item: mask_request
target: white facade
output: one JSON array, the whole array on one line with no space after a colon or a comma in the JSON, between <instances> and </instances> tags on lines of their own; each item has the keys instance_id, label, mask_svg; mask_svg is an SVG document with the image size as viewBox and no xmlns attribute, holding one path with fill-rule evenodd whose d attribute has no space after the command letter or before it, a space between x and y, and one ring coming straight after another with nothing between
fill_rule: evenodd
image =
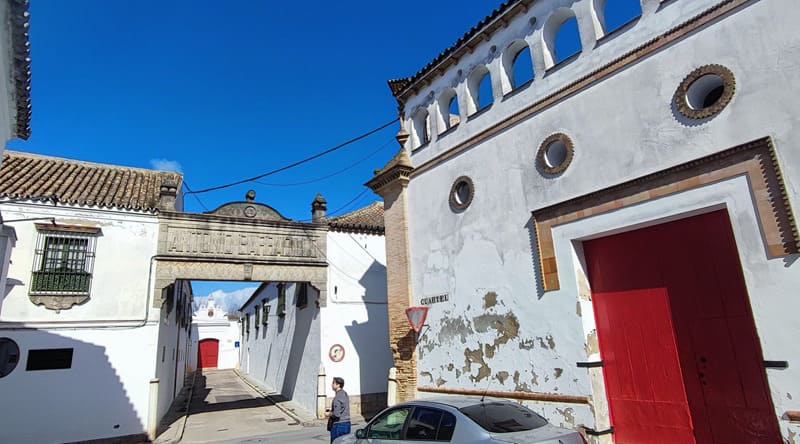
<instances>
[{"instance_id":1,"label":"white facade","mask_svg":"<svg viewBox=\"0 0 800 444\"><path fill-rule=\"evenodd\" d=\"M243 338L241 352L241 367L244 372L311 411L318 411L318 375L325 372L324 398L334 396L329 386L334 376L343 377L350 400L353 414L363 413L368 414L385 405L388 369L393 364L388 348L388 329L386 305L385 247L382 235L330 231L327 236L328 284L328 299L326 307L318 307L318 291L308 284L307 304L301 308L297 304L302 291L298 283L285 283L285 314L281 316L278 309L279 283L263 284L241 309ZM265 325L263 315L265 305L269 307ZM258 323L255 310L259 310Z\"/></svg>"},{"instance_id":2,"label":"white facade","mask_svg":"<svg viewBox=\"0 0 800 444\"><path fill-rule=\"evenodd\" d=\"M237 345L240 341L240 330L238 321L228 319L228 313L215 304L213 296L208 298L207 302L200 305L193 315L192 320L192 331L193 355L196 363L198 342L207 339L215 339L219 341L218 360L217 368L224 369L238 368L239 351Z\"/></svg>"},{"instance_id":3,"label":"white facade","mask_svg":"<svg viewBox=\"0 0 800 444\"><path fill-rule=\"evenodd\" d=\"M787 369L765 371L783 439L796 439L800 424L790 421L787 412L800 411L800 349L796 345L800 324L794 315L800 307L793 294L800 283L796 253L777 258L767 250L750 179L739 175L596 215L553 226L552 237L559 287L545 291L532 212L765 137L772 139L791 209L800 209L800 138L795 129L800 120L799 85L791 74L800 63L800 39L793 29L800 16L793 2L781 0L722 2L715 0L642 1L642 15L636 22L605 38L598 1L531 1L526 12L514 15L454 63L417 84L418 91L404 96L405 126L412 134L406 147L415 169L407 190L413 305L430 296L449 295L448 301L430 305L427 330L419 340L418 385L448 389L489 390L591 397L590 404L536 401L528 402L556 424L604 429L610 425L602 388L602 372L576 367L576 363L602 359L590 341L596 338L594 312L582 263L581 241L721 208L729 211L764 359L789 361ZM699 66L721 64L735 75L735 93L719 114L703 119L686 118L672 104L673 95L684 78ZM543 174L535 161L540 144L553 133L566 133L574 144L574 157L565 171L552 175ZM576 15L584 49L577 58L554 67L549 44L562 19ZM506 51L521 41L531 49L535 78L531 84L512 91ZM470 72L488 67L495 93L491 109L471 116ZM453 211L446 194L458 177L467 175L474 184L474 196L466 209ZM462 122L444 135L441 98L456 90ZM414 118L422 107L432 118L431 143L422 146ZM733 10L707 23L692 17L710 17L722 6ZM675 40L654 49L654 39L662 35ZM680 26L698 26L692 33L680 34ZM578 81L585 85L574 91L565 88ZM618 70L600 70L618 60ZM486 344L495 344L491 354L483 352ZM585 77L594 72L600 81Z\"/></svg>"},{"instance_id":4,"label":"white facade","mask_svg":"<svg viewBox=\"0 0 800 444\"><path fill-rule=\"evenodd\" d=\"M55 443L125 436L146 436L150 427L165 413L176 393L182 388L185 378L191 287L178 281L174 294L167 297L160 309L153 308L154 301L166 295L153 295L153 274L159 221L154 213L81 206L19 202L3 204L3 217L16 231L18 240L11 255L9 281L13 283L0 312L0 336L15 341L19 348L17 367L0 380L4 415L0 415L0 442L18 442ZM88 227L97 231L95 258L88 301L58 310L34 304L30 295L33 273L42 257L35 258L35 250L42 247L43 233L36 223L64 227ZM65 367L45 370L27 370L33 360L31 350L71 349L71 361ZM157 385L157 399L151 399L151 387Z\"/></svg>"}]
</instances>

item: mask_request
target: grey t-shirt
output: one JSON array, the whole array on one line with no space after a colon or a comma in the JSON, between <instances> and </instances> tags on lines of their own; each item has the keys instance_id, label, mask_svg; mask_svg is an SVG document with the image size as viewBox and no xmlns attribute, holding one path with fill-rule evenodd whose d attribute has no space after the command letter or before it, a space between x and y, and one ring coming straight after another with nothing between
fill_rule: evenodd
<instances>
[{"instance_id":1,"label":"grey t-shirt","mask_svg":"<svg viewBox=\"0 0 800 444\"><path fill-rule=\"evenodd\" d=\"M344 390L340 390L336 392L336 393L332 402L331 414L339 418L338 422L349 422L350 420L349 398L347 394Z\"/></svg>"}]
</instances>

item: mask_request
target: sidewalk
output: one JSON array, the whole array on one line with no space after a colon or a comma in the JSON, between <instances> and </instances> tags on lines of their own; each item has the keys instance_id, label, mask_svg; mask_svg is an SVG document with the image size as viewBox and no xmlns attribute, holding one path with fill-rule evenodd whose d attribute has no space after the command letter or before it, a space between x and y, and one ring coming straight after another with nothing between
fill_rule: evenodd
<instances>
[{"instance_id":1,"label":"sidewalk","mask_svg":"<svg viewBox=\"0 0 800 444\"><path fill-rule=\"evenodd\" d=\"M316 419L315 412L310 412L290 400L285 399L272 389L235 370L204 369L197 371L187 379L184 387L178 395L159 425L154 444L196 443L213 442L312 428L324 430L325 420ZM362 418L354 418L356 422Z\"/></svg>"}]
</instances>

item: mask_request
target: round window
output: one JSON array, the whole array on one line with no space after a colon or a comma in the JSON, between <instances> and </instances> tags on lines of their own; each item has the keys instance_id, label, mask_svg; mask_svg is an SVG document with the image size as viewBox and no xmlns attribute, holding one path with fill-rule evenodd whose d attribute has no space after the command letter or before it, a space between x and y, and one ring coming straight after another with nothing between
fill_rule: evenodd
<instances>
[{"instance_id":1,"label":"round window","mask_svg":"<svg viewBox=\"0 0 800 444\"><path fill-rule=\"evenodd\" d=\"M19 362L20 352L19 348L16 342L8 338L0 338L0 378L4 377L13 371Z\"/></svg>"},{"instance_id":2,"label":"round window","mask_svg":"<svg viewBox=\"0 0 800 444\"><path fill-rule=\"evenodd\" d=\"M468 207L472 200L474 193L474 187L471 179L466 176L460 176L452 185L450 193L450 203L453 208L457 210L462 210Z\"/></svg>"},{"instance_id":3,"label":"round window","mask_svg":"<svg viewBox=\"0 0 800 444\"><path fill-rule=\"evenodd\" d=\"M557 133L548 137L540 146L537 155L537 162L540 169L547 174L558 174L564 171L570 164L574 154L574 148L571 139L563 133Z\"/></svg>"},{"instance_id":4,"label":"round window","mask_svg":"<svg viewBox=\"0 0 800 444\"><path fill-rule=\"evenodd\" d=\"M702 119L710 117L718 113L731 101L735 88L735 82L732 72L723 66L719 65L706 65L695 70L682 81L674 95L673 101L676 108L682 115L694 119Z\"/></svg>"}]
</instances>

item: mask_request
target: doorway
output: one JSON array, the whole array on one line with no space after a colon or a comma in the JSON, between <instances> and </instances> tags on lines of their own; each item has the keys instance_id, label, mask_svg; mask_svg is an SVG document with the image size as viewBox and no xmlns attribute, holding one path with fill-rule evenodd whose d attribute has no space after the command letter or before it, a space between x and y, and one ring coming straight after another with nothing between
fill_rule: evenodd
<instances>
[{"instance_id":1,"label":"doorway","mask_svg":"<svg viewBox=\"0 0 800 444\"><path fill-rule=\"evenodd\" d=\"M204 339L199 341L198 352L198 368L202 369L205 368L217 368L218 364L219 346L219 340L215 339Z\"/></svg>"},{"instance_id":2,"label":"doorway","mask_svg":"<svg viewBox=\"0 0 800 444\"><path fill-rule=\"evenodd\" d=\"M763 358L727 210L720 210L705 214L589 241L583 243L588 276L591 287L606 389L616 443L780 443L781 439L763 365Z\"/></svg>"}]
</instances>

